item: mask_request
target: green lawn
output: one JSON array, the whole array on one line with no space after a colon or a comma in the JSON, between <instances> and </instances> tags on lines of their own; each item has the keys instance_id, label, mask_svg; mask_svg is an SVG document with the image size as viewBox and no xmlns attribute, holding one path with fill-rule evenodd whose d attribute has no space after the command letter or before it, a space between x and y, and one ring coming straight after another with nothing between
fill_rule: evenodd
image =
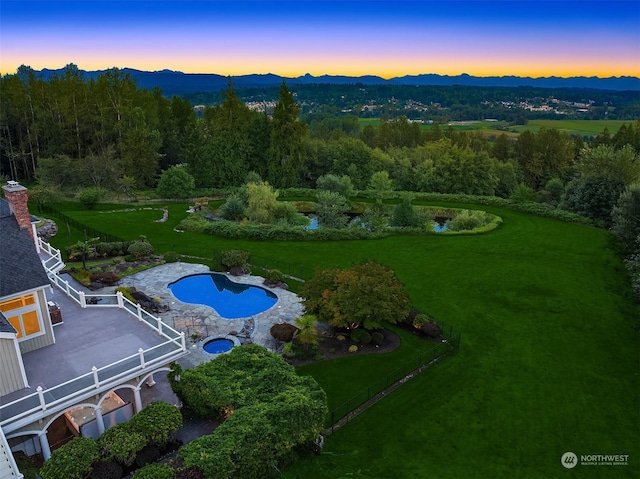
<instances>
[{"instance_id":1,"label":"green lawn","mask_svg":"<svg viewBox=\"0 0 640 479\"><path fill-rule=\"evenodd\" d=\"M553 128L569 134L584 137L594 137L603 132L606 127L611 135L615 134L622 125L629 125L634 123L634 120L529 120L527 125L510 126L507 122L501 121L496 122L490 121L464 122L466 124L454 123L450 127L458 131L472 131L479 132L486 136L498 136L504 133L512 139L516 139L519 134L525 131L531 131L536 133L543 127L549 129ZM368 125L379 127L380 121L378 118L359 119L361 127ZM431 128L431 125L423 124L420 128L425 129ZM440 125L441 130L449 128L447 125ZM500 130L496 129L498 127L502 128Z\"/></svg>"},{"instance_id":2,"label":"green lawn","mask_svg":"<svg viewBox=\"0 0 640 479\"><path fill-rule=\"evenodd\" d=\"M92 226L131 239L144 233L158 251L175 250L181 253L208 256L215 249L247 249L254 254L313 268L348 265L371 258L392 267L405 285L414 305L463 331L460 351L404 385L327 439L323 453L301 461L282 474L288 478L471 478L640 477L640 346L638 333L631 329L631 318L635 313L620 260L614 253L609 232L487 206L480 207L503 218L503 227L486 234L470 236L397 236L379 240L335 242L256 242L228 240L195 234L173 232L173 227L186 213L186 205L171 205L168 223L153 223L162 216L158 211L140 210L128 213L67 212L71 216ZM374 358L355 357L301 368L301 373L314 375L328 392L332 406L414 354L420 348L406 338L401 350ZM630 454L628 466L580 466L568 471L560 465L560 456L569 450L577 454ZM51 242L58 247L75 240L63 231Z\"/></svg>"},{"instance_id":3,"label":"green lawn","mask_svg":"<svg viewBox=\"0 0 640 479\"><path fill-rule=\"evenodd\" d=\"M606 127L611 135L615 134L622 125L629 125L635 122L632 120L530 120L527 125L511 127L510 130L520 132L527 130L537 133L543 127L548 129L553 128L572 135L594 137L602 133Z\"/></svg>"}]
</instances>

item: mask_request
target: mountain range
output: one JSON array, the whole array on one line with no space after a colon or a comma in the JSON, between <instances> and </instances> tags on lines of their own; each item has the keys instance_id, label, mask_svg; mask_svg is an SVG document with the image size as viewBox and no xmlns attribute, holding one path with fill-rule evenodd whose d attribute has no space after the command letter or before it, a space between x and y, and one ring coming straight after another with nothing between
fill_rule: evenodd
<instances>
[{"instance_id":1,"label":"mountain range","mask_svg":"<svg viewBox=\"0 0 640 479\"><path fill-rule=\"evenodd\" d=\"M297 84L343 84L388 85L439 86L455 85L489 87L511 87L528 86L544 88L572 88L622 91L627 90L640 91L640 78L628 76L603 78L581 76L564 78L555 76L534 78L530 77L502 76L479 77L463 74L454 76L431 74L409 75L387 79L377 76L334 76L330 75L314 76L308 74L297 77L285 77L273 74L252 74L231 77L235 88L262 88L278 86L284 81L289 86ZM229 77L217 74L196 74L170 70L152 71L143 71L124 67L121 72L129 75L135 80L138 87L150 89L158 86L165 96L182 95L200 92L209 92L222 90L227 87ZM64 69L53 70L45 69L34 72L40 74L46 79L64 73ZM79 70L80 74L86 78L95 78L107 70L88 71Z\"/></svg>"}]
</instances>

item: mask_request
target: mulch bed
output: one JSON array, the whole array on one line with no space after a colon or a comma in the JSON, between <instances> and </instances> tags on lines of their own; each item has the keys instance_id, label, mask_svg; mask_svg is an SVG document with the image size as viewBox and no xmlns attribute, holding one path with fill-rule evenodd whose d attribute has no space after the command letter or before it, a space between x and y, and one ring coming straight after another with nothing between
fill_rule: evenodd
<instances>
[{"instance_id":1,"label":"mulch bed","mask_svg":"<svg viewBox=\"0 0 640 479\"><path fill-rule=\"evenodd\" d=\"M349 338L349 332L327 329L330 335L332 332L332 337L328 337L320 331L320 340L316 350L317 353L316 358L301 359L297 358L288 358L287 361L292 365L297 366L344 357L368 354L378 354L391 352L401 345L401 340L398 335L386 329L377 330L384 335L384 339L380 345L376 345L372 342L364 345L359 344L357 352L349 352L348 349L353 344ZM441 340L430 338L411 327L399 326L415 335L428 342ZM338 341L337 337L341 334L346 338Z\"/></svg>"}]
</instances>

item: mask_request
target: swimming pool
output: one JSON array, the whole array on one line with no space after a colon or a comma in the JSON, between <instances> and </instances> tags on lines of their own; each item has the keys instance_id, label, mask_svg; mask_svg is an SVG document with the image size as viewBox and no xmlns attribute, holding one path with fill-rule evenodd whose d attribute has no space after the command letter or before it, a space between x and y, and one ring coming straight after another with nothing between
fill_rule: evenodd
<instances>
[{"instance_id":1,"label":"swimming pool","mask_svg":"<svg viewBox=\"0 0 640 479\"><path fill-rule=\"evenodd\" d=\"M181 278L168 286L176 298L186 303L209 305L222 317L226 319L233 319L249 317L267 310L276 304L278 298L275 294L261 287L233 282L226 275L213 273L191 275Z\"/></svg>"}]
</instances>

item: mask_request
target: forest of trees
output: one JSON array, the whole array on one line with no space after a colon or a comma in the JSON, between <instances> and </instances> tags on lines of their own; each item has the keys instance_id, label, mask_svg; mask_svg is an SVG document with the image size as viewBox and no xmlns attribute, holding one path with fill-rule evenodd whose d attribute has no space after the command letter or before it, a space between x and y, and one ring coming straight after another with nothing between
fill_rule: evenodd
<instances>
[{"instance_id":1,"label":"forest of trees","mask_svg":"<svg viewBox=\"0 0 640 479\"><path fill-rule=\"evenodd\" d=\"M382 122L379 127L361 126L357 117L322 114L302 116L294 95L283 82L279 90L277 103L271 114L251 110L237 95L230 80L218 106L206 107L199 118L188 100L179 97L167 98L158 90L139 89L129 76L114 68L91 80L83 79L74 65L68 65L64 74L47 81L37 78L31 69L22 66L16 74L0 78L1 121L0 166L5 177L74 194L87 187L118 191L155 188L162 172L179 165L193 177L196 190L241 186L249 172L254 172L275 187L314 187L322 175L348 176L355 190L365 190L375 172L386 172L395 190L528 198L546 201L607 223L611 206L624 188L640 179L638 155L640 148L640 122L631 122L612 134L606 131L588 143L551 128L522 133L515 141L502 134L490 140L478 133L457 131L437 125L425 129L404 117Z\"/></svg>"}]
</instances>

